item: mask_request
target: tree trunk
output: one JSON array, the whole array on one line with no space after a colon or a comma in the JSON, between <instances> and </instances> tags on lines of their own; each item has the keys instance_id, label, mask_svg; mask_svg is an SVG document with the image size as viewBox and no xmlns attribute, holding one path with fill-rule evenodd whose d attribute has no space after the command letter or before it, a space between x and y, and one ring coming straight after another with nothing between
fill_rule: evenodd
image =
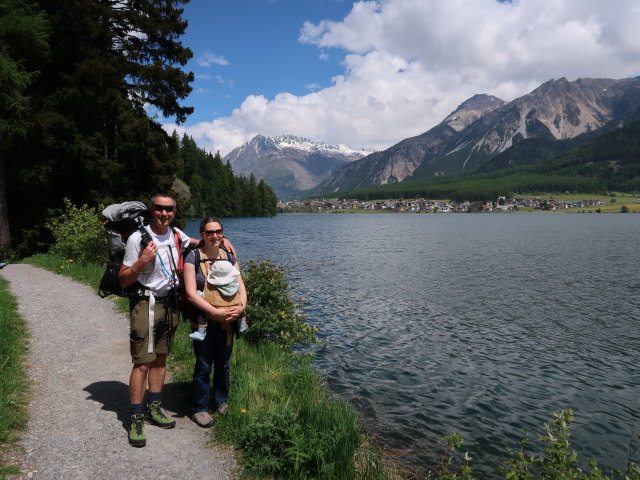
<instances>
[{"instance_id":1,"label":"tree trunk","mask_svg":"<svg viewBox=\"0 0 640 480\"><path fill-rule=\"evenodd\" d=\"M5 172L5 161L4 152L0 149L0 261L5 260L9 254L11 242L10 228L8 212L6 179Z\"/></svg>"}]
</instances>

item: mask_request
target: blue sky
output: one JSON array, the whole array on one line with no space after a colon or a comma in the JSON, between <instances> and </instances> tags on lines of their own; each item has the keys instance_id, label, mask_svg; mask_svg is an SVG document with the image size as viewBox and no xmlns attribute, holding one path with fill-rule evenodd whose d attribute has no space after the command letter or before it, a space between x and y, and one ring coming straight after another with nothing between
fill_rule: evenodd
<instances>
[{"instance_id":1,"label":"blue sky","mask_svg":"<svg viewBox=\"0 0 640 480\"><path fill-rule=\"evenodd\" d=\"M471 95L487 92L508 101L527 93L549 79L591 77L621 78L640 74L640 42L636 41L640 25L640 0L514 0L508 3L495 0L386 0L353 2L345 0L193 0L184 7L189 26L183 40L195 53L187 68L196 74L193 91L185 102L196 110L178 130L192 136L200 147L225 154L260 133L266 135L293 134L320 141L345 144L355 148L384 149L406 138L428 131ZM177 127L166 119L165 128L170 131Z\"/></svg>"},{"instance_id":2,"label":"blue sky","mask_svg":"<svg viewBox=\"0 0 640 480\"><path fill-rule=\"evenodd\" d=\"M315 46L299 43L300 30L305 21L320 21L328 18L341 20L351 8L351 3L338 0L192 0L185 8L185 16L190 24L182 41L194 51L194 57L186 67L195 73L194 91L189 99L196 109L188 123L211 121L213 116L228 116L249 94L259 94L271 98L282 92L288 92L300 96L330 85L332 77L343 72L342 59L336 54L322 55Z\"/></svg>"}]
</instances>

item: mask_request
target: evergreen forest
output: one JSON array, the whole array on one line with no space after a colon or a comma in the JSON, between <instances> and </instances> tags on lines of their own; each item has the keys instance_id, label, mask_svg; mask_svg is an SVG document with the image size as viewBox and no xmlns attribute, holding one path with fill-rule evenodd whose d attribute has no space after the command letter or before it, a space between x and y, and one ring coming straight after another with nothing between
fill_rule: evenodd
<instances>
[{"instance_id":1,"label":"evergreen forest","mask_svg":"<svg viewBox=\"0 0 640 480\"><path fill-rule=\"evenodd\" d=\"M271 215L275 213L275 196L268 186L253 179L235 177L230 166L222 164L219 158L196 148L192 139L168 135L156 119L164 118L183 124L194 108L182 104L191 90L193 74L184 69L193 52L179 41L187 26L182 7L189 0L139 0L128 2L116 0L3 0L0 4L0 260L12 249L13 255L20 256L46 249L52 240L44 224L63 209L65 197L76 205L98 206L130 200L145 201L156 192L171 192L179 197L179 212L197 215Z\"/></svg>"}]
</instances>

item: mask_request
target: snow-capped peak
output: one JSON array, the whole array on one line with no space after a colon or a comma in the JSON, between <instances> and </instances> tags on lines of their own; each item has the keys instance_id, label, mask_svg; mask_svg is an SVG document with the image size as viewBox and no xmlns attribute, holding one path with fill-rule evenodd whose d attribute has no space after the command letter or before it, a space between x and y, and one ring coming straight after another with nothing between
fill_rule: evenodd
<instances>
[{"instance_id":1,"label":"snow-capped peak","mask_svg":"<svg viewBox=\"0 0 640 480\"><path fill-rule=\"evenodd\" d=\"M300 150L309 152L318 151L329 154L352 155L366 155L372 152L365 149L361 149L357 150L342 144L334 145L323 142L315 141L305 138L289 134L286 134L270 138L278 149L293 148Z\"/></svg>"}]
</instances>

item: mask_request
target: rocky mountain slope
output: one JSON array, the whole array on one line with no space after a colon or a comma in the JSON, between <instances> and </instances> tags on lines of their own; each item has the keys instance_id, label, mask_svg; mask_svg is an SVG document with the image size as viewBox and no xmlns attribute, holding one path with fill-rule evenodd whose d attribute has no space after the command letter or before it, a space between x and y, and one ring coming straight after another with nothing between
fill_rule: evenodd
<instances>
[{"instance_id":1,"label":"rocky mountain slope","mask_svg":"<svg viewBox=\"0 0 640 480\"><path fill-rule=\"evenodd\" d=\"M229 161L233 167L234 173L246 176L252 174L257 178L263 178L273 189L279 198L284 198L298 191L310 189L339 169L350 163L367 155L369 151L352 149L343 145L332 145L290 135L271 137L256 135L252 140L233 150L224 157L223 161Z\"/></svg>"},{"instance_id":2,"label":"rocky mountain slope","mask_svg":"<svg viewBox=\"0 0 640 480\"><path fill-rule=\"evenodd\" d=\"M485 95L475 95L463 103L440 124L422 135L404 140L384 151L374 153L343 168L313 189L313 194L329 193L341 190L358 188L373 185L381 185L400 182L411 176L421 165L425 158L437 158L445 154L449 145L459 132L463 131L470 125L490 112L502 106L505 102L496 97Z\"/></svg>"},{"instance_id":3,"label":"rocky mountain slope","mask_svg":"<svg viewBox=\"0 0 640 480\"><path fill-rule=\"evenodd\" d=\"M404 140L384 151L374 153L343 168L317 186L311 193L316 195L354 188L398 182L407 179L459 174L476 168L524 139L535 138L558 140L573 138L626 123L640 116L640 77L625 79L579 79L571 83L564 78L548 81L530 93L507 103L497 98L486 95L477 95L464 102L438 125L422 135Z\"/></svg>"}]
</instances>

